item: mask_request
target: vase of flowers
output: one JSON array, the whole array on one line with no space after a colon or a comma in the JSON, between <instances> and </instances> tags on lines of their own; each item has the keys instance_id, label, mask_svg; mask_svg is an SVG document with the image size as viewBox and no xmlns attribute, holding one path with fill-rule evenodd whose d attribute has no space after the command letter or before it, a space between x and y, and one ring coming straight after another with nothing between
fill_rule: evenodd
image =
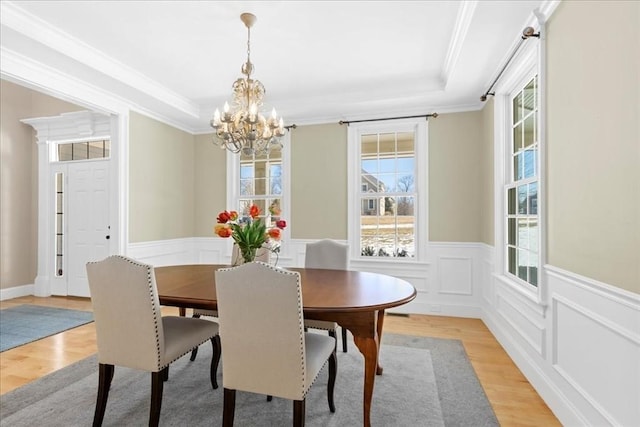
<instances>
[{"instance_id":1,"label":"vase of flowers","mask_svg":"<svg viewBox=\"0 0 640 427\"><path fill-rule=\"evenodd\" d=\"M224 211L219 213L214 231L219 237L227 238L232 237L239 250L241 255L239 258L245 263L251 262L255 260L257 251L262 248L277 254L280 247L281 232L286 226L286 221L281 219L275 221L275 226L268 228L260 216L261 213L259 207L255 205L251 205L245 214L241 218L237 211Z\"/></svg>"}]
</instances>

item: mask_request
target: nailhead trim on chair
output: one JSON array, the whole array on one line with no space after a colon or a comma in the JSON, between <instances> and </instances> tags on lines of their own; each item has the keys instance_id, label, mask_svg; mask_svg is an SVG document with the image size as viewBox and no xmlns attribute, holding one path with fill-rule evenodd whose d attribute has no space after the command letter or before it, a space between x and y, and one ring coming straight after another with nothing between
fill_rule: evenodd
<instances>
[{"instance_id":1,"label":"nailhead trim on chair","mask_svg":"<svg viewBox=\"0 0 640 427\"><path fill-rule=\"evenodd\" d=\"M296 276L296 281L298 285L300 285L300 275L294 272L281 268L272 266L266 263L259 261L253 261L253 263L263 265L276 272L281 274L292 275ZM297 298L299 319L303 319L299 324L301 336L303 336L304 332L302 301L301 286L298 286L298 293ZM303 376L306 377L306 366L304 362L304 346L301 338L300 345L300 361L302 366ZM223 268L219 271L228 271L240 268L245 264L239 266L228 268ZM303 397L306 397L303 383L302 390ZM315 377L312 383L315 382Z\"/></svg>"},{"instance_id":2,"label":"nailhead trim on chair","mask_svg":"<svg viewBox=\"0 0 640 427\"><path fill-rule=\"evenodd\" d=\"M118 258L137 266L147 268L147 278L150 301L153 306L153 293L152 280L154 268L152 265L140 263L127 257L120 255L114 255L108 258ZM154 323L156 335L156 352L158 356L157 362L158 372L170 365L174 361L191 352L191 349L161 366L160 344L159 337L159 322L158 313L154 313ZM208 341L210 339L206 339L199 344L198 346ZM99 263L97 262L89 262L92 263Z\"/></svg>"}]
</instances>

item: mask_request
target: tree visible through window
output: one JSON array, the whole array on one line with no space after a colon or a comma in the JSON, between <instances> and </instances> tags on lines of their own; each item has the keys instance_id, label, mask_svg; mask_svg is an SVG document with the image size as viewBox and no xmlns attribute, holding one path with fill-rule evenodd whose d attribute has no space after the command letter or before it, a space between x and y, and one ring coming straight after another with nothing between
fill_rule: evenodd
<instances>
[{"instance_id":1,"label":"tree visible through window","mask_svg":"<svg viewBox=\"0 0 640 427\"><path fill-rule=\"evenodd\" d=\"M359 228L361 255L384 257L390 256L405 257L414 257L416 252L415 223L416 192L415 183L416 168L415 155L415 134L411 132L363 133L360 138L360 179L361 183Z\"/></svg>"}]
</instances>

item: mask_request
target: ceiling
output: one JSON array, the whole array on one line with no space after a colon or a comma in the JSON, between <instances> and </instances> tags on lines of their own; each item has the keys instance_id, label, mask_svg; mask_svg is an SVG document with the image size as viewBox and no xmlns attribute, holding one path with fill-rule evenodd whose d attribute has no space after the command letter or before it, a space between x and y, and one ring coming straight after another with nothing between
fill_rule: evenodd
<instances>
[{"instance_id":1,"label":"ceiling","mask_svg":"<svg viewBox=\"0 0 640 427\"><path fill-rule=\"evenodd\" d=\"M3 54L15 54L47 65L62 73L114 94L137 110L194 133L206 132L213 111L231 99L231 84L241 75L240 68L246 59L247 31L239 17L245 11L258 16L251 33L251 59L255 67L254 75L266 86L265 111L275 107L288 125L476 110L482 108L480 97L490 86L518 41L523 28L534 23L534 10L543 14L550 9L551 1L252 1L1 1L1 23L0 44ZM2 78L28 85L29 78L15 75L2 64Z\"/></svg>"}]
</instances>

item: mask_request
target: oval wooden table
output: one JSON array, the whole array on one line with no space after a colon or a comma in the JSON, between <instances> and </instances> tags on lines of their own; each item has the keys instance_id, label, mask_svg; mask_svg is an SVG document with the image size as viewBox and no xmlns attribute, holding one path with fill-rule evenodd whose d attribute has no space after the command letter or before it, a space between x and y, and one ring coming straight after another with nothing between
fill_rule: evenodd
<instances>
[{"instance_id":1,"label":"oval wooden table","mask_svg":"<svg viewBox=\"0 0 640 427\"><path fill-rule=\"evenodd\" d=\"M370 427L370 412L375 379L375 374L382 374L382 368L378 363L378 356L382 333L385 309L408 303L416 297L416 289L405 280L386 275L368 272L296 268L288 268L288 270L300 272L301 278L304 317L309 319L335 321L353 334L355 344L364 357L364 426ZM160 304L185 308L217 309L217 301L214 274L215 269L230 267L225 265L199 265L180 265L155 268L155 272Z\"/></svg>"}]
</instances>

